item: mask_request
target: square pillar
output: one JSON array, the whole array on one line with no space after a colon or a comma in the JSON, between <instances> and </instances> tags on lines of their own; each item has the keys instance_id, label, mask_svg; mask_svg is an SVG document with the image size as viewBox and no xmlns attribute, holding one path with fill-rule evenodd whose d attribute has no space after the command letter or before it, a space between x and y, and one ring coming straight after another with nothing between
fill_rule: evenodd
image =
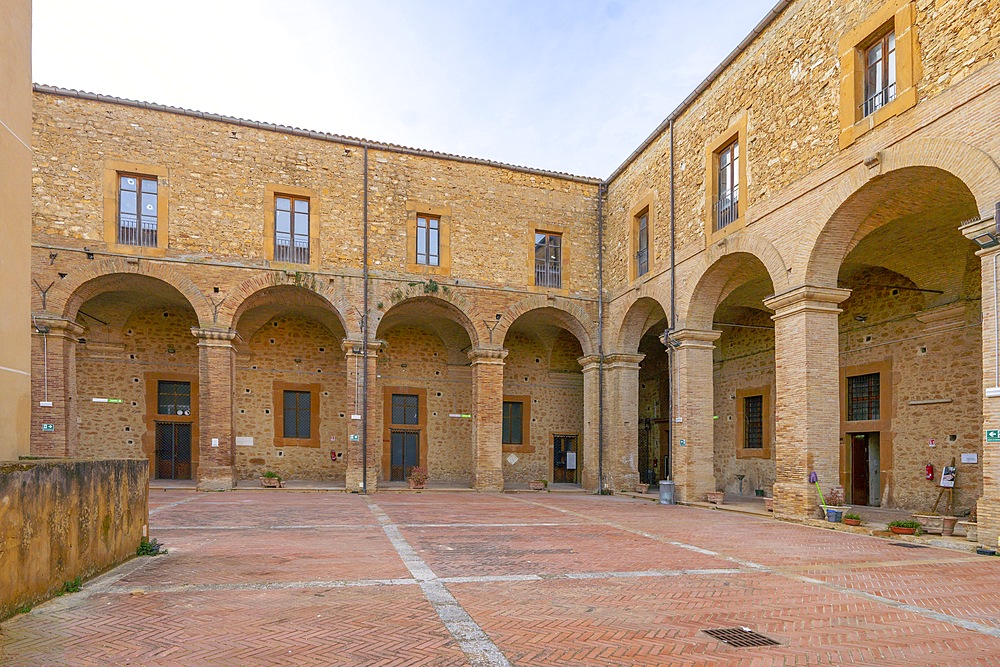
<instances>
[{"instance_id":1,"label":"square pillar","mask_svg":"<svg viewBox=\"0 0 1000 667\"><path fill-rule=\"evenodd\" d=\"M202 491L232 490L236 485L234 458L235 435L233 395L236 389L235 376L235 350L233 342L237 335L233 330L192 328L192 334L198 339L199 361L199 464L197 470L197 490Z\"/></svg>"},{"instance_id":2,"label":"square pillar","mask_svg":"<svg viewBox=\"0 0 1000 667\"><path fill-rule=\"evenodd\" d=\"M775 373L776 395L775 414L776 480L774 486L774 516L796 519L818 517L819 498L814 485L808 482L811 472L816 472L822 492L840 484L840 461L839 338L838 315L843 311L837 306L851 294L848 289L802 286L765 300L764 304L775 312Z\"/></svg>"},{"instance_id":3,"label":"square pillar","mask_svg":"<svg viewBox=\"0 0 1000 667\"><path fill-rule=\"evenodd\" d=\"M472 439L473 448L474 488L478 491L502 491L504 487L502 460L503 379L504 359L508 353L507 349L478 347L468 351L473 373L473 405L474 415Z\"/></svg>"},{"instance_id":4,"label":"square pillar","mask_svg":"<svg viewBox=\"0 0 1000 667\"><path fill-rule=\"evenodd\" d=\"M678 502L706 501L706 493L717 491L714 473L714 371L713 359L714 342L722 335L721 331L684 329L670 333L669 342L677 346L673 350L676 382L674 420L672 426L672 476L675 483L675 494Z\"/></svg>"},{"instance_id":5,"label":"square pillar","mask_svg":"<svg viewBox=\"0 0 1000 667\"><path fill-rule=\"evenodd\" d=\"M79 338L84 331L84 327L72 321L51 315L35 315L32 339L31 414L30 451L34 456L70 457L75 455L78 443L76 367L76 351ZM43 425L51 425L52 430L43 430ZM51 406L41 404L49 401Z\"/></svg>"},{"instance_id":6,"label":"square pillar","mask_svg":"<svg viewBox=\"0 0 1000 667\"><path fill-rule=\"evenodd\" d=\"M582 368L584 384L583 408L584 420L583 442L581 443L582 457L582 463L580 471L581 486L588 491L597 492L599 486L600 446L599 447L600 384L599 378L600 360L599 355L590 355L577 359Z\"/></svg>"},{"instance_id":7,"label":"square pillar","mask_svg":"<svg viewBox=\"0 0 1000 667\"><path fill-rule=\"evenodd\" d=\"M350 419L348 433L345 487L350 492L362 492L363 488L369 493L377 492L381 458L385 444L383 440L383 409L377 383L377 355L384 345L384 341L369 341L366 359L361 339L343 339L342 348L346 356L347 389L349 393ZM367 367L367 410L363 398L363 374ZM361 420L353 417L362 416Z\"/></svg>"},{"instance_id":8,"label":"square pillar","mask_svg":"<svg viewBox=\"0 0 1000 667\"><path fill-rule=\"evenodd\" d=\"M632 490L639 481L637 464L638 456L638 419L639 365L646 355L638 354L611 354L605 356L605 381L607 390L605 395L606 433L604 460L605 486L615 491Z\"/></svg>"}]
</instances>

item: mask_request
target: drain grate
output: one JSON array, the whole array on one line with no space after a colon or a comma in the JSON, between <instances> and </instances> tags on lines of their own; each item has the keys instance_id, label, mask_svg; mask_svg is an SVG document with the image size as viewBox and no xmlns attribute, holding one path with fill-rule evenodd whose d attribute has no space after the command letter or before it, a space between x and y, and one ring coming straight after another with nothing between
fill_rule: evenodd
<instances>
[{"instance_id":1,"label":"drain grate","mask_svg":"<svg viewBox=\"0 0 1000 667\"><path fill-rule=\"evenodd\" d=\"M703 630L708 635L718 640L735 647L751 647L774 646L780 645L778 642L764 635L751 630L745 627L736 627L734 628L727 628Z\"/></svg>"},{"instance_id":2,"label":"drain grate","mask_svg":"<svg viewBox=\"0 0 1000 667\"><path fill-rule=\"evenodd\" d=\"M923 549L928 547L924 545L905 543L890 543L891 546L913 549Z\"/></svg>"}]
</instances>

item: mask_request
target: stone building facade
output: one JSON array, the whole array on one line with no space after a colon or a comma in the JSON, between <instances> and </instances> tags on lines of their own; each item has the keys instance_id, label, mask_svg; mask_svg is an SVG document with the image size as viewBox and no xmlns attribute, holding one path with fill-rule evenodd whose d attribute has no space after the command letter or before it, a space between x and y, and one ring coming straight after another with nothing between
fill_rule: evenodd
<instances>
[{"instance_id":1,"label":"stone building facade","mask_svg":"<svg viewBox=\"0 0 1000 667\"><path fill-rule=\"evenodd\" d=\"M195 443L183 470L205 488L224 488L268 469L295 476L374 486L403 478L410 464L426 465L433 482L494 490L539 478L617 490L670 475L685 502L715 491L773 494L778 516L803 516L817 509L812 471L826 487L842 485L850 503L929 509L939 495L941 469L957 462L953 512L977 509L984 541L1000 532L1000 456L985 434L1000 424L990 389L996 386L995 207L1000 198L1000 135L993 120L1000 103L1000 4L996 1L796 0L780 3L710 77L607 179L583 178L55 89L35 88L34 312L50 331L44 343L36 336L33 368L47 367L54 407L33 414L32 447L36 453L147 456L157 465L157 434L185 432ZM156 188L156 238L137 245L121 235L122 177ZM180 415L164 415L158 392L179 382L190 388ZM282 211L307 206L309 226L287 236Z\"/></svg>"}]
</instances>

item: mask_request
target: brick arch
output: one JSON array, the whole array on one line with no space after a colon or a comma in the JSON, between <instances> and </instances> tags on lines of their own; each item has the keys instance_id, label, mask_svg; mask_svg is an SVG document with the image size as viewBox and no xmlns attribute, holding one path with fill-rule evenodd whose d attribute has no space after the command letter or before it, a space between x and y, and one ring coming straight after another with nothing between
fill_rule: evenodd
<instances>
[{"instance_id":1,"label":"brick arch","mask_svg":"<svg viewBox=\"0 0 1000 667\"><path fill-rule=\"evenodd\" d=\"M698 257L692 272L685 281L678 286L677 295L678 328L711 329L715 310L725 296L726 284L743 261L758 261L767 272L776 293L784 291L788 285L788 272L785 261L775 247L768 241L756 235L740 232L712 246Z\"/></svg>"},{"instance_id":2,"label":"brick arch","mask_svg":"<svg viewBox=\"0 0 1000 667\"><path fill-rule=\"evenodd\" d=\"M549 299L547 295L541 294L523 299L509 306L503 313L499 324L494 331L493 337L494 343L502 346L510 327L520 316L530 311L542 309L550 309L556 311L560 324L574 335L580 343L584 356L588 356L597 353L591 333L596 330L596 325L583 308L573 301L561 298Z\"/></svg>"},{"instance_id":3,"label":"brick arch","mask_svg":"<svg viewBox=\"0 0 1000 667\"><path fill-rule=\"evenodd\" d=\"M489 340L489 332L476 313L476 309L468 298L445 285L434 283L435 287L431 288L430 283L417 282L408 284L404 287L397 287L372 299L371 322L371 330L376 332L383 318L395 307L404 303L422 299L437 303L456 316L454 320L466 330L473 345L478 346L482 340ZM384 310L378 310L379 302L384 306Z\"/></svg>"},{"instance_id":4,"label":"brick arch","mask_svg":"<svg viewBox=\"0 0 1000 667\"><path fill-rule=\"evenodd\" d=\"M665 307L656 294L656 290L647 282L632 297L620 324L611 327L613 331L617 330L617 336L613 342L614 350L630 354L637 354L641 338L646 334L649 317L655 312L657 306L669 318L669 308Z\"/></svg>"},{"instance_id":5,"label":"brick arch","mask_svg":"<svg viewBox=\"0 0 1000 667\"><path fill-rule=\"evenodd\" d=\"M309 274L297 274L292 278L283 272L263 272L244 281L225 296L219 307L218 322L215 326L235 330L240 318L257 299L268 290L277 287L289 287L301 289L308 294L318 297L336 317L348 337L360 337L361 333L360 319L343 296L332 291L321 281Z\"/></svg>"},{"instance_id":6,"label":"brick arch","mask_svg":"<svg viewBox=\"0 0 1000 667\"><path fill-rule=\"evenodd\" d=\"M202 292L192 281L166 265L142 260L137 261L120 258L108 258L95 263L77 274L73 274L54 288L47 305L47 311L59 313L68 320L74 320L81 305L93 297L114 287L116 281L128 281L127 276L139 275L155 279L172 287L184 297L196 315L201 326L210 326L213 321L213 307Z\"/></svg>"},{"instance_id":7,"label":"brick arch","mask_svg":"<svg viewBox=\"0 0 1000 667\"><path fill-rule=\"evenodd\" d=\"M867 185L875 179L910 168L925 167L939 170L961 181L974 199L980 216L992 216L994 203L1000 199L1000 168L988 154L964 142L941 138L923 138L905 141L878 154L878 164L870 168L864 164L859 164L844 174L833 189L825 196L816 212L802 230L803 241L798 254L805 261L797 262L793 277L794 282L824 286L835 286L840 266L848 252L855 233L863 222L849 207L852 198L862 193Z\"/></svg>"}]
</instances>

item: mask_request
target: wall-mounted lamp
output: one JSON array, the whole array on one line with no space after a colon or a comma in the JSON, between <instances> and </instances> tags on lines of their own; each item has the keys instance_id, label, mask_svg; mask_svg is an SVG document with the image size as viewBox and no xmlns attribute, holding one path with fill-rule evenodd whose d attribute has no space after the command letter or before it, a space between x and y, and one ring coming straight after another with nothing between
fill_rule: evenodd
<instances>
[{"instance_id":1,"label":"wall-mounted lamp","mask_svg":"<svg viewBox=\"0 0 1000 667\"><path fill-rule=\"evenodd\" d=\"M985 249L991 248L1000 245L1000 202L995 203L994 226L992 229L987 228L983 230L978 234L971 238L980 248Z\"/></svg>"}]
</instances>

